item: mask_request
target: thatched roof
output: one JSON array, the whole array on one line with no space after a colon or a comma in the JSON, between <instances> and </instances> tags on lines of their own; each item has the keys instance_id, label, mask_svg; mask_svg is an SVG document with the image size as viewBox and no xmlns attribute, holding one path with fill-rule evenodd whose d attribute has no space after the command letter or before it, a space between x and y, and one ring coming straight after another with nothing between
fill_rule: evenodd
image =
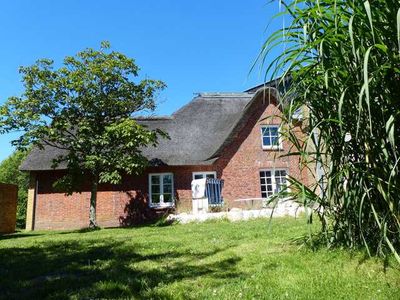
<instances>
[{"instance_id":1,"label":"thatched roof","mask_svg":"<svg viewBox=\"0 0 400 300\"><path fill-rule=\"evenodd\" d=\"M152 129L160 128L169 134L170 139L160 139L158 147L148 147L142 150L144 155L155 164L178 165L205 165L212 164L218 156L222 148L231 141L232 137L239 130L246 117L246 112L251 104L258 97L259 93L251 92L239 93L200 93L189 103L168 117L137 118L138 122L147 126ZM21 170L30 171L51 170L54 158L64 154L62 150L48 146L43 150L33 149L21 166ZM65 169L65 165L60 164L56 169Z\"/></svg>"}]
</instances>

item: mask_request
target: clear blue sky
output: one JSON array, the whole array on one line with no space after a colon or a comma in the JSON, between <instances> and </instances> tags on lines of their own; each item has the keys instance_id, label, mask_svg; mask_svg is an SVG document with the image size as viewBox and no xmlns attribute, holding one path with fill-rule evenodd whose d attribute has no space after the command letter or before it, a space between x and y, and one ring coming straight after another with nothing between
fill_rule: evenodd
<instances>
[{"instance_id":1,"label":"clear blue sky","mask_svg":"<svg viewBox=\"0 0 400 300\"><path fill-rule=\"evenodd\" d=\"M272 16L278 12L278 2L267 4L270 0L249 0L245 1L211 0L194 1L182 0L115 0L111 1L99 0L20 0L16 1L2 1L0 8L0 104L10 96L19 95L22 89L18 67L22 65L30 65L40 58L51 58L60 63L65 55L71 55L87 47L98 47L103 39L110 41L113 49L136 59L136 63L141 67L141 76L163 80L169 86L160 96L157 114L170 114L191 100L194 92L209 91L241 91L262 82L263 75L256 71L249 75L249 71L265 39L279 24L267 28ZM0 161L13 151L10 142L16 135L0 135Z\"/></svg>"}]
</instances>

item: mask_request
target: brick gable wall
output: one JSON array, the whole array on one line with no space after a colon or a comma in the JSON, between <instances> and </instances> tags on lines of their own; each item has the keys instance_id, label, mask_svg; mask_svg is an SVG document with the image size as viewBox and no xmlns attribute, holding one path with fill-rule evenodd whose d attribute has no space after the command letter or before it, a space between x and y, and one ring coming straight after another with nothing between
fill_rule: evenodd
<instances>
[{"instance_id":1,"label":"brick gable wall","mask_svg":"<svg viewBox=\"0 0 400 300\"><path fill-rule=\"evenodd\" d=\"M279 157L287 154L291 146L288 141L283 141L282 149L278 150L266 150L262 148L261 129L261 125L279 125L281 121L279 117L281 113L274 101L263 101L258 101L252 108L250 114L251 116L244 127L234 140L225 150L220 158L216 162L219 177L225 180L224 191L224 199L228 202L230 206L246 206L245 201L234 201L240 199L261 198L261 192L259 172L265 169L285 169L289 174L307 184L307 172L300 172L299 157L293 156ZM296 132L300 134L301 130L297 127ZM278 116L273 118L270 116Z\"/></svg>"},{"instance_id":2,"label":"brick gable wall","mask_svg":"<svg viewBox=\"0 0 400 300\"><path fill-rule=\"evenodd\" d=\"M99 225L103 227L111 227L123 225L131 225L149 220L160 213L148 208L148 173L170 172L174 174L174 185L176 201L176 211L191 211L191 188L192 172L207 171L217 171L217 177L225 180L223 195L228 208L246 206L245 202L234 201L245 198L261 198L259 173L260 169L281 168L288 170L288 174L306 182L306 174L300 172L298 158L293 156L282 158L277 157L288 151L290 146L287 142L283 142L283 148L281 152L262 149L261 140L261 124L280 124L279 118L265 119L270 116L279 114L276 103L259 100L252 107L243 129L239 131L233 142L226 147L221 155L213 165L201 166L166 166L149 168L142 176L136 177L126 176L121 185L100 185L97 200L97 217ZM88 222L90 191L89 184L84 185L81 192L68 196L61 192L55 192L51 184L64 173L57 171L47 171L30 174L38 181L38 187L34 209L34 218L33 229L66 229L88 227Z\"/></svg>"}]
</instances>

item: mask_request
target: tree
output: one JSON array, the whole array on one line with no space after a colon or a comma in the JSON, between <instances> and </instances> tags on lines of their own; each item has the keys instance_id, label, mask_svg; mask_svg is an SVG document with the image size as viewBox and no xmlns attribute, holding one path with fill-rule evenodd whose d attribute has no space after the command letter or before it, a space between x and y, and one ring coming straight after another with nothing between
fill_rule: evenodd
<instances>
[{"instance_id":1,"label":"tree","mask_svg":"<svg viewBox=\"0 0 400 300\"><path fill-rule=\"evenodd\" d=\"M25 172L19 171L19 167L22 162L25 158L28 153L25 151L16 151L0 163L0 182L5 183L18 185L17 220L17 228L25 228L26 213L27 201L27 193L29 185L29 175Z\"/></svg>"},{"instance_id":2,"label":"tree","mask_svg":"<svg viewBox=\"0 0 400 300\"><path fill-rule=\"evenodd\" d=\"M276 73L291 74L292 84L284 100L289 104L285 114L288 127L294 111L301 106L306 108L307 137L303 143L294 142L293 154L300 155L309 168L317 165L323 176L317 177L317 184L312 187L305 187L292 179L292 190L299 192L293 195L312 207L317 207L316 212L322 223L322 236L328 245L339 245L351 248L364 247L371 255L392 252L400 263L400 234L400 94L400 5L398 0L380 0L372 1L327 0L322 2L316 1L289 1L283 5L290 20L289 25L270 36L264 47L263 60L276 45L284 45L284 50L268 68Z\"/></svg>"},{"instance_id":3,"label":"tree","mask_svg":"<svg viewBox=\"0 0 400 300\"><path fill-rule=\"evenodd\" d=\"M110 46L108 42L103 42L99 50L87 49L65 58L61 67L55 68L52 60L46 59L39 60L32 66L20 68L25 89L21 97L10 97L0 109L0 128L3 133L17 130L22 131L22 135L12 143L20 149L33 145L41 148L48 146L62 149L65 153L54 160L53 167L65 162L68 172L57 183L57 187L63 187L69 194L80 189L79 185L85 177L90 181L91 187L89 226L96 227L96 204L98 183L118 184L124 174L140 174L147 165L147 160L141 153L142 148L151 145L155 146L159 137L167 137L166 133L159 130L151 130L135 121L134 117L139 113L152 112L155 108L155 94L166 86L159 80L145 79L135 82L139 70L134 60L121 53L109 50Z\"/></svg>"}]
</instances>

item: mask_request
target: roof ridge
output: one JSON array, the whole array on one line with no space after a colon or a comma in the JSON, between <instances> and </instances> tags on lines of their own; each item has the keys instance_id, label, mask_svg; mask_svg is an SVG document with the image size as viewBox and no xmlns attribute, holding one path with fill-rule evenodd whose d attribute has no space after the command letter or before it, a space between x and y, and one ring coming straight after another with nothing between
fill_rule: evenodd
<instances>
[{"instance_id":1,"label":"roof ridge","mask_svg":"<svg viewBox=\"0 0 400 300\"><path fill-rule=\"evenodd\" d=\"M156 115L152 116L139 116L132 118L135 120L169 120L173 119L173 116L167 115Z\"/></svg>"},{"instance_id":2,"label":"roof ridge","mask_svg":"<svg viewBox=\"0 0 400 300\"><path fill-rule=\"evenodd\" d=\"M236 98L240 97L247 98L252 97L252 94L245 92L200 92L195 94L197 94L197 97L236 97Z\"/></svg>"}]
</instances>

